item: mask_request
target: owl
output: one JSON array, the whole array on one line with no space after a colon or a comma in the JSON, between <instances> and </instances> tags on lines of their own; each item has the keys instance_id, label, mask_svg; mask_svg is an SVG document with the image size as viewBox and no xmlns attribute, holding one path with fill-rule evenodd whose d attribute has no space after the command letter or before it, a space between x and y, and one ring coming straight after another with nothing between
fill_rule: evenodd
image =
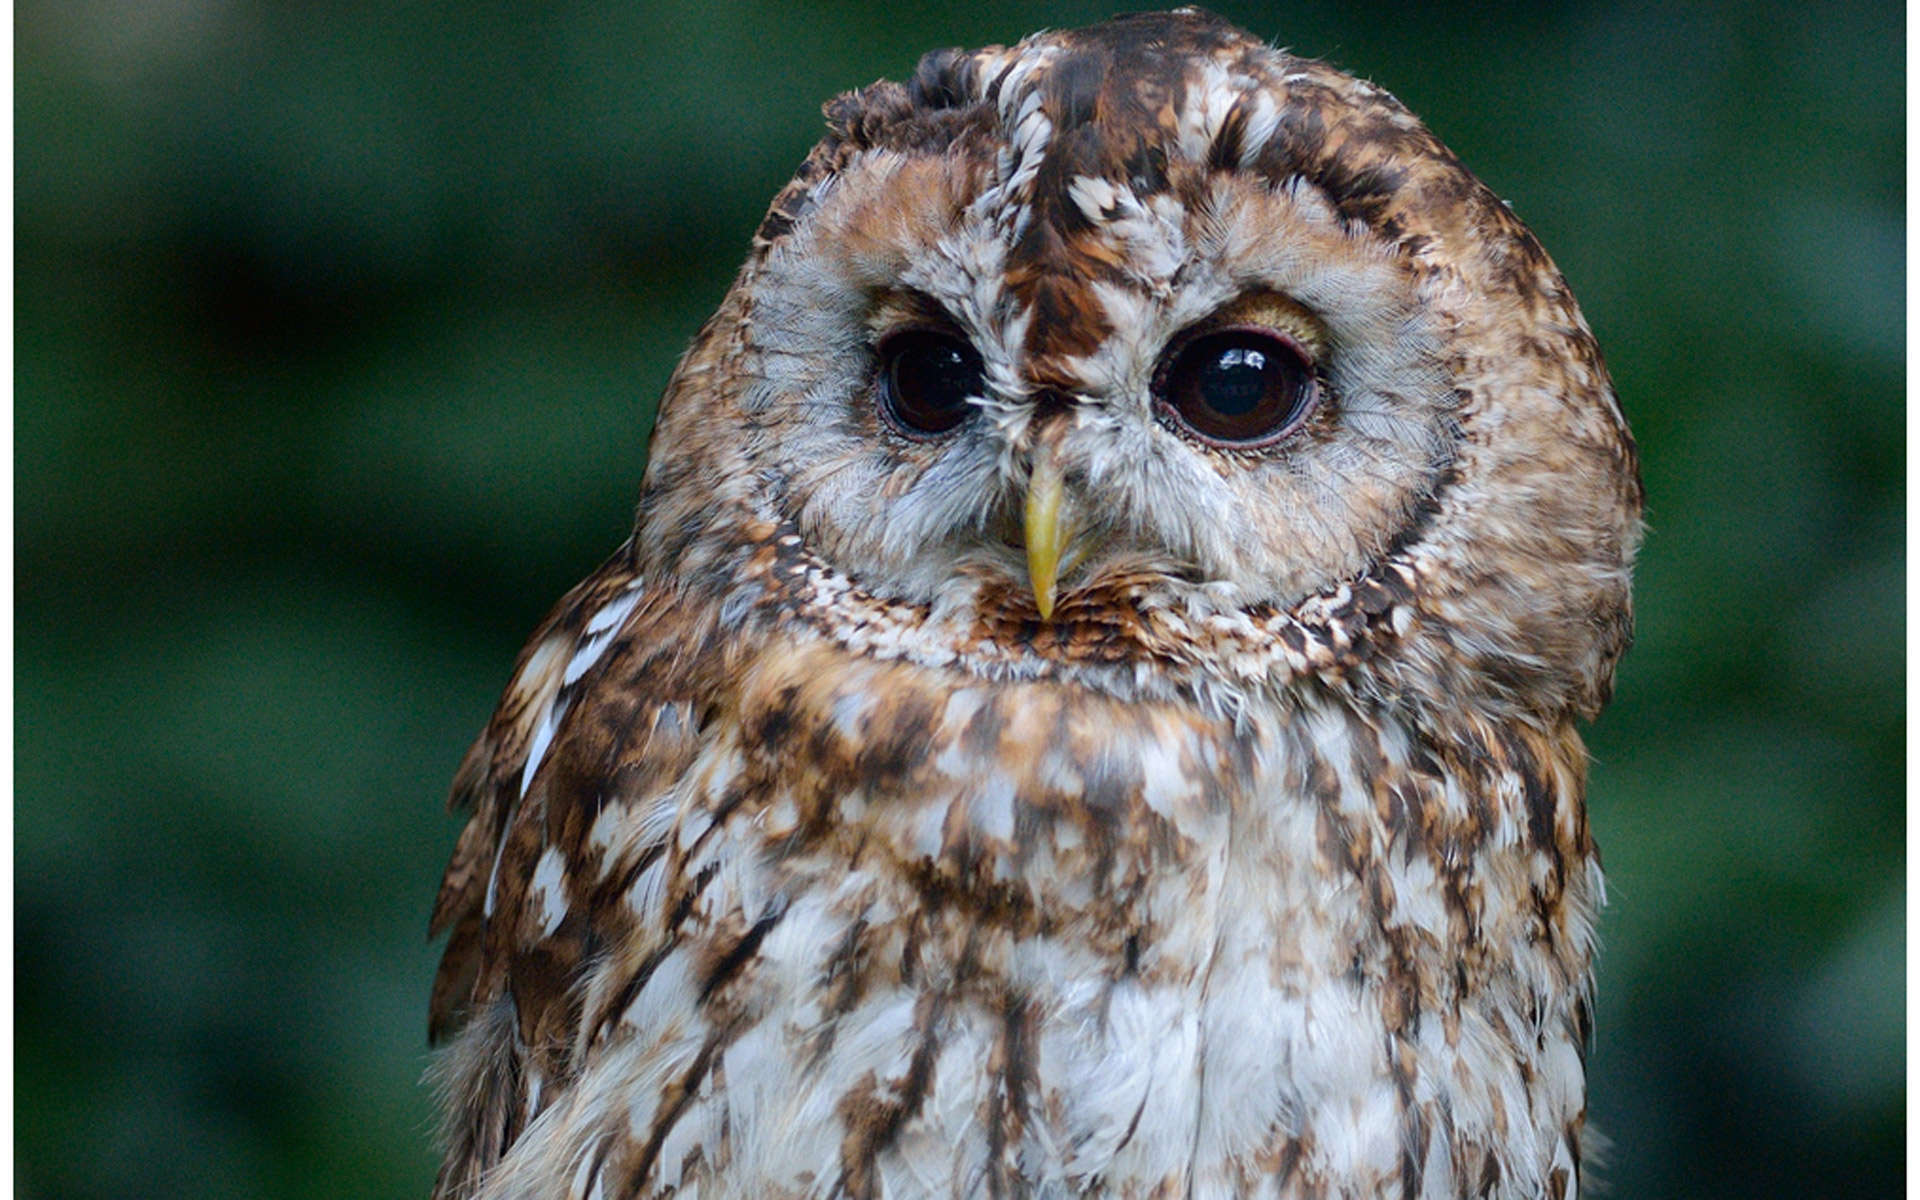
<instances>
[{"instance_id":1,"label":"owl","mask_svg":"<svg viewBox=\"0 0 1920 1200\"><path fill-rule=\"evenodd\" d=\"M1593 338L1557 269L1518 219L1397 101L1376 87L1188 9L924 58L908 83L879 82L826 105L827 133L771 205L736 282L677 368L660 407L631 539L554 609L521 655L495 715L458 770L452 798L468 812L431 920L451 935L431 1000L446 1149L436 1195L451 1200L521 1197L1574 1197L1581 1173L1594 923L1604 884L1585 812L1581 722L1601 710L1631 632L1629 577L1642 507L1634 447Z\"/></svg>"}]
</instances>

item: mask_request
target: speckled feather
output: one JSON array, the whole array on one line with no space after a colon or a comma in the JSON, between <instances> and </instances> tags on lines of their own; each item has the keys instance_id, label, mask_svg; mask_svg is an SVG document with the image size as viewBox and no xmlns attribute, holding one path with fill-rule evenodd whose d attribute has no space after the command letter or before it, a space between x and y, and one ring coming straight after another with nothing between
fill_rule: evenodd
<instances>
[{"instance_id":1,"label":"speckled feather","mask_svg":"<svg viewBox=\"0 0 1920 1200\"><path fill-rule=\"evenodd\" d=\"M454 803L471 809L432 919L452 934L433 998L447 1147L438 1196L1573 1196L1579 1179L1593 921L1603 894L1575 722L1599 712L1631 630L1627 587L1641 504L1633 450L1595 344L1558 272L1516 218L1385 92L1185 9L924 60L909 84L881 83L828 104L829 134L773 203L739 279L676 373L661 411L633 539L542 624L455 782ZM1324 401L1300 433L1259 454L1200 446L1157 417L1149 396L1153 363L1181 329L1249 314L1296 313L1316 347ZM899 436L875 413L872 346L902 311L935 315L979 347L989 384L974 421L940 445ZM1101 546L1065 580L1051 621L1037 611L1010 518L1037 453L1054 455Z\"/></svg>"}]
</instances>

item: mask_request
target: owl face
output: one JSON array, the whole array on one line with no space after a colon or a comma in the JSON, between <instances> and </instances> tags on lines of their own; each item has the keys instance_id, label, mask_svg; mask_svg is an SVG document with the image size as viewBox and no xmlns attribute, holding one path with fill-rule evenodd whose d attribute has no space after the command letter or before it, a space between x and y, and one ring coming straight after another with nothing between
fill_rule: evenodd
<instances>
[{"instance_id":1,"label":"owl face","mask_svg":"<svg viewBox=\"0 0 1920 1200\"><path fill-rule=\"evenodd\" d=\"M1078 258L1116 265L1111 272L1050 263L1065 308L1042 314L1021 292L1032 269L1007 252L1007 230L1050 219L1006 196L980 161L874 150L845 172L804 227L767 261L754 306L755 351L763 359L741 406L770 433L751 463L785 485L785 507L809 543L863 586L888 599L935 603L991 575L1028 585L999 594L1054 600L1029 547L1055 529L1058 596L1069 613L1076 590L1147 575L1221 606L1289 602L1377 556L1446 463L1449 392L1409 278L1374 240L1350 230L1313 192L1196 165L1176 171L1181 184L1146 204L1125 178L1077 177Z\"/></svg>"},{"instance_id":2,"label":"owl face","mask_svg":"<svg viewBox=\"0 0 1920 1200\"><path fill-rule=\"evenodd\" d=\"M1289 611L1399 565L1550 614L1543 625L1458 604L1428 630L1454 642L1540 663L1543 637L1565 684L1599 688L1625 638L1598 615L1623 606L1638 500L1628 442L1591 340L1559 276L1525 230L1409 113L1371 86L1275 51L1204 14L1182 11L983 50L929 54L908 86L883 83L828 105L830 134L774 204L736 288L670 390L657 431L640 544L689 547L701 523L731 504L797 538L860 602L988 623L1109 621L1117 608L1218 619Z\"/></svg>"}]
</instances>

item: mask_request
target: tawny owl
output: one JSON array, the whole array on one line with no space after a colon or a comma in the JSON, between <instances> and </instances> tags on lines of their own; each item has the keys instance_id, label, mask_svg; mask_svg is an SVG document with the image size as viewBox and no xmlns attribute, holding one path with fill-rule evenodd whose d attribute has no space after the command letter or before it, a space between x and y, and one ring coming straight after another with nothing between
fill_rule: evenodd
<instances>
[{"instance_id":1,"label":"tawny owl","mask_svg":"<svg viewBox=\"0 0 1920 1200\"><path fill-rule=\"evenodd\" d=\"M1585 759L1575 724L1600 710L1630 633L1629 576L1641 509L1634 450L1594 341L1557 269L1510 211L1384 91L1187 9L924 59L908 84L881 82L828 104L828 134L773 203L737 281L677 370L661 407L632 538L537 630L453 791L471 810L432 919L453 933L432 1001L446 1111L441 1197L1001 1196L1572 1197L1580 1174L1593 926L1603 881L1584 812Z\"/></svg>"}]
</instances>

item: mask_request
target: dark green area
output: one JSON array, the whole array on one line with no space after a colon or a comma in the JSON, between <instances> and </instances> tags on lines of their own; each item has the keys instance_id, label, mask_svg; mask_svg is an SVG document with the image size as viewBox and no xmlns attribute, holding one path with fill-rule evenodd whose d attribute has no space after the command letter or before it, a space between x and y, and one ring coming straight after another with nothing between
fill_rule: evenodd
<instances>
[{"instance_id":1,"label":"dark green area","mask_svg":"<svg viewBox=\"0 0 1920 1200\"><path fill-rule=\"evenodd\" d=\"M719 298L763 207L818 133L818 103L840 89L907 72L924 48L995 41L1108 14L1088 4L359 5L235 0L113 5L31 0L16 11L16 1178L23 1195L424 1196L431 1176L424 1006L433 957L424 917L456 827L438 803L525 635L549 603L624 536L652 408L676 355ZM1904 20L1897 6L1437 6L1220 3L1247 27L1371 77L1399 95L1532 224L1582 297L1643 448L1651 528L1639 575L1640 637L1594 745L1593 815L1611 876L1591 1091L1616 1197L1886 1196L1900 1188L1904 1113Z\"/></svg>"}]
</instances>

